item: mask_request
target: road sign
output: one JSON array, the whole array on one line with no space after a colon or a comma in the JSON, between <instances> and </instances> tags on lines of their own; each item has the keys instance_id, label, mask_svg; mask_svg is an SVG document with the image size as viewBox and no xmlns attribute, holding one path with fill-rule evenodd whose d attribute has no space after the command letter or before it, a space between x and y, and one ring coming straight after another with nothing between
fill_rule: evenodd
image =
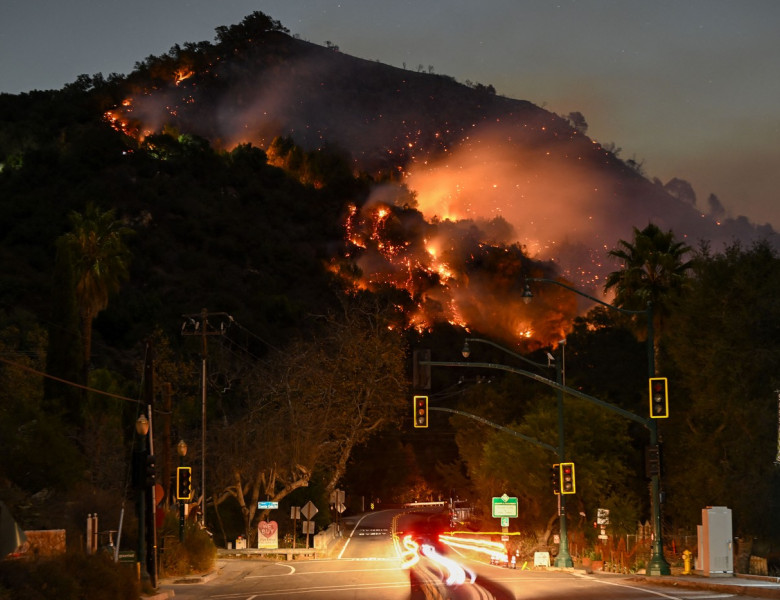
<instances>
[{"instance_id":1,"label":"road sign","mask_svg":"<svg viewBox=\"0 0 780 600\"><path fill-rule=\"evenodd\" d=\"M301 513L306 519L311 520L318 512L317 507L309 500L301 509Z\"/></svg>"},{"instance_id":2,"label":"road sign","mask_svg":"<svg viewBox=\"0 0 780 600\"><path fill-rule=\"evenodd\" d=\"M258 504L258 509L278 509L278 502L272 501L259 501Z\"/></svg>"},{"instance_id":3,"label":"road sign","mask_svg":"<svg viewBox=\"0 0 780 600\"><path fill-rule=\"evenodd\" d=\"M508 527L509 525L509 517L501 517L501 523L500 523L502 527Z\"/></svg>"},{"instance_id":4,"label":"road sign","mask_svg":"<svg viewBox=\"0 0 780 600\"><path fill-rule=\"evenodd\" d=\"M296 520L301 518L301 513L300 515L301 510L300 507L295 506L291 506L291 517L289 518Z\"/></svg>"},{"instance_id":5,"label":"road sign","mask_svg":"<svg viewBox=\"0 0 780 600\"><path fill-rule=\"evenodd\" d=\"M518 501L517 497L510 497L505 494L500 497L492 497L492 515L494 518L505 517L509 517L514 518L518 517Z\"/></svg>"},{"instance_id":6,"label":"road sign","mask_svg":"<svg viewBox=\"0 0 780 600\"><path fill-rule=\"evenodd\" d=\"M315 532L315 523L312 521L302 521L302 533L307 535L316 533Z\"/></svg>"}]
</instances>

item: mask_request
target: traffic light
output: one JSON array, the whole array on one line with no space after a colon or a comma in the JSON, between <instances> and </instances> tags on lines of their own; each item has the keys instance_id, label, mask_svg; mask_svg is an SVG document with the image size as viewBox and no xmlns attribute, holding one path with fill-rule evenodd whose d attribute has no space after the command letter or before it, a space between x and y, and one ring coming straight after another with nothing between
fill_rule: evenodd
<instances>
[{"instance_id":1,"label":"traffic light","mask_svg":"<svg viewBox=\"0 0 780 600\"><path fill-rule=\"evenodd\" d=\"M669 418L668 393L668 385L667 378L661 377L649 378L650 413L650 418Z\"/></svg>"},{"instance_id":2,"label":"traffic light","mask_svg":"<svg viewBox=\"0 0 780 600\"><path fill-rule=\"evenodd\" d=\"M155 457L152 455L146 455L145 460L144 483L146 488L150 488L154 486L156 477L155 472Z\"/></svg>"},{"instance_id":3,"label":"traffic light","mask_svg":"<svg viewBox=\"0 0 780 600\"><path fill-rule=\"evenodd\" d=\"M422 361L427 362L431 360L431 350L413 350L413 388L416 390L427 390L431 389L431 366L428 364L424 365L419 363Z\"/></svg>"},{"instance_id":4,"label":"traffic light","mask_svg":"<svg viewBox=\"0 0 780 600\"><path fill-rule=\"evenodd\" d=\"M567 463L561 463L560 468L560 474L561 494L572 494L576 493L575 476L575 468L574 463L569 462Z\"/></svg>"},{"instance_id":5,"label":"traffic light","mask_svg":"<svg viewBox=\"0 0 780 600\"><path fill-rule=\"evenodd\" d=\"M414 416L414 428L428 428L428 396L414 396L413 402Z\"/></svg>"},{"instance_id":6,"label":"traffic light","mask_svg":"<svg viewBox=\"0 0 780 600\"><path fill-rule=\"evenodd\" d=\"M177 475L176 498L179 500L189 500L192 496L191 473L191 467L177 467Z\"/></svg>"},{"instance_id":7,"label":"traffic light","mask_svg":"<svg viewBox=\"0 0 780 600\"><path fill-rule=\"evenodd\" d=\"M552 464L551 471L551 481L554 494L559 495L561 490L560 479L560 464Z\"/></svg>"},{"instance_id":8,"label":"traffic light","mask_svg":"<svg viewBox=\"0 0 780 600\"><path fill-rule=\"evenodd\" d=\"M655 444L646 446L645 457L646 475L649 479L655 476L660 476L661 472L661 450L659 444Z\"/></svg>"}]
</instances>

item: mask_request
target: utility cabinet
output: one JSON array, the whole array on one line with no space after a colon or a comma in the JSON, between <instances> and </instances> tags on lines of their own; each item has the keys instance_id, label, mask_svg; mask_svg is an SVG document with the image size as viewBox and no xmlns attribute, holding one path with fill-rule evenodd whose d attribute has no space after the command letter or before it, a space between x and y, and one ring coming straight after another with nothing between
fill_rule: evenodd
<instances>
[{"instance_id":1,"label":"utility cabinet","mask_svg":"<svg viewBox=\"0 0 780 600\"><path fill-rule=\"evenodd\" d=\"M733 539L732 534L732 510L726 507L708 507L702 510L702 523L698 528L698 556L697 565L702 575L714 577L728 577L734 575Z\"/></svg>"}]
</instances>

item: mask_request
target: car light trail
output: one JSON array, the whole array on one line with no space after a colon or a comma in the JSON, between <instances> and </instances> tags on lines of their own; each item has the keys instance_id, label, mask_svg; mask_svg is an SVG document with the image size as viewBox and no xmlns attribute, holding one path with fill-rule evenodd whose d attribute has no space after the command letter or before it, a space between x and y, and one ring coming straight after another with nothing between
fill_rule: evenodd
<instances>
[{"instance_id":1,"label":"car light trail","mask_svg":"<svg viewBox=\"0 0 780 600\"><path fill-rule=\"evenodd\" d=\"M421 548L422 554L435 563L446 570L449 574L445 582L448 586L455 585L460 585L466 582L466 570L459 564L455 561L438 553L434 547L425 543ZM473 584L476 578L474 573L469 572L469 582Z\"/></svg>"},{"instance_id":2,"label":"car light trail","mask_svg":"<svg viewBox=\"0 0 780 600\"><path fill-rule=\"evenodd\" d=\"M404 569L408 569L415 565L419 560L419 553L418 555L419 545L412 539L411 535L405 535L402 541L404 549L400 552L402 561L401 567Z\"/></svg>"},{"instance_id":3,"label":"car light trail","mask_svg":"<svg viewBox=\"0 0 780 600\"><path fill-rule=\"evenodd\" d=\"M506 549L502 543L485 540L461 538L452 536L440 535L439 538L440 542L452 547L479 552L487 555L492 559L505 560L507 555Z\"/></svg>"}]
</instances>

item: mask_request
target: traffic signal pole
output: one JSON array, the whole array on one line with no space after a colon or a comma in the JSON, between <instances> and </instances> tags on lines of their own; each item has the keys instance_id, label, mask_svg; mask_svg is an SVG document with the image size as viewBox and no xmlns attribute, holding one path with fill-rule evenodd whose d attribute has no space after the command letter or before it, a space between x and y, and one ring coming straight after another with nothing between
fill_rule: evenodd
<instances>
[{"instance_id":1,"label":"traffic signal pole","mask_svg":"<svg viewBox=\"0 0 780 600\"><path fill-rule=\"evenodd\" d=\"M655 378L655 372L654 311L652 302L648 302L646 310L632 310L619 307L611 304L557 280L542 278L534 278L528 277L526 281L523 297L526 302L530 301L533 295L527 282L536 282L549 283L564 288L610 309L626 315L645 315L647 320L647 339L646 343L647 351L648 377ZM653 518L653 541L652 554L647 569L647 575L671 575L671 569L663 554L661 514L660 473L654 473L651 477L651 499ZM653 419L648 419L642 423L650 432L650 446L657 446L659 441L657 422ZM603 404L607 409L611 405Z\"/></svg>"},{"instance_id":2,"label":"traffic signal pole","mask_svg":"<svg viewBox=\"0 0 780 600\"><path fill-rule=\"evenodd\" d=\"M558 494L559 508L559 521L560 537L559 552L555 559L555 566L561 568L566 568L573 567L573 561L569 551L568 542L566 505L566 497L562 494ZM563 391L559 388L557 392L558 434L559 443L557 451L560 464L565 461L564 422ZM562 383L562 361L558 360L556 363L556 381L560 386Z\"/></svg>"},{"instance_id":3,"label":"traffic signal pole","mask_svg":"<svg viewBox=\"0 0 780 600\"><path fill-rule=\"evenodd\" d=\"M657 445L658 441L657 427L654 419L642 417L626 410L572 388L568 387L559 381L553 381L538 374L514 367L497 363L489 363L454 361L438 361L418 360L419 366L424 367L484 368L500 370L524 376L554 388L560 393L562 407L562 394L568 394L590 402L642 425L649 430L651 445ZM654 538L651 558L647 570L647 575L670 575L670 568L663 555L662 546L662 540L660 534L656 534ZM653 511L654 531L660 532L661 521L660 514L660 504L658 500L660 493L659 474L654 474L651 479L651 492L653 500ZM562 450L530 438L525 438L536 444L547 448L558 454L559 458L562 454ZM472 415L453 410L440 407L430 407L430 410L450 412L476 418ZM511 431L480 418L476 419L503 430ZM565 501L561 498L562 513L565 513ZM561 525L562 540L565 526L565 518ZM562 421L562 409L559 413L559 428Z\"/></svg>"}]
</instances>

